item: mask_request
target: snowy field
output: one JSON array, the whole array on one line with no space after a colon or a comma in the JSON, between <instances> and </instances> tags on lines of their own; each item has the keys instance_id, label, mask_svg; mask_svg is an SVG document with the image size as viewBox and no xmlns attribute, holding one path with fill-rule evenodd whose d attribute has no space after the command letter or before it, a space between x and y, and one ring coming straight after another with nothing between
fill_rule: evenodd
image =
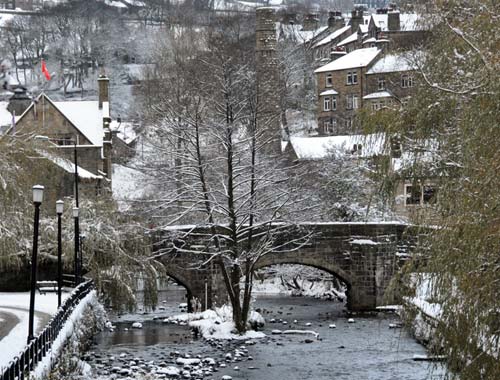
<instances>
[{"instance_id":1,"label":"snowy field","mask_svg":"<svg viewBox=\"0 0 500 380\"><path fill-rule=\"evenodd\" d=\"M29 310L29 292L17 293L10 293L0 292L0 368L6 366L12 358L25 348L28 332ZM35 316L34 327L36 333L40 331L57 311L57 293L49 293L41 295L37 292L35 300ZM62 293L63 301L70 293Z\"/></svg>"}]
</instances>

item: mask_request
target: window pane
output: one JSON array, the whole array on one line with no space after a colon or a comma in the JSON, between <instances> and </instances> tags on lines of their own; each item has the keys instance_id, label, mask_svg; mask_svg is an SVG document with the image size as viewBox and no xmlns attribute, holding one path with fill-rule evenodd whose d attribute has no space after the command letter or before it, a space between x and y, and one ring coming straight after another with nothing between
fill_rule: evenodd
<instances>
[{"instance_id":1,"label":"window pane","mask_svg":"<svg viewBox=\"0 0 500 380\"><path fill-rule=\"evenodd\" d=\"M420 204L421 196L421 190L420 186L407 185L406 188L406 203L407 205L411 205Z\"/></svg>"}]
</instances>

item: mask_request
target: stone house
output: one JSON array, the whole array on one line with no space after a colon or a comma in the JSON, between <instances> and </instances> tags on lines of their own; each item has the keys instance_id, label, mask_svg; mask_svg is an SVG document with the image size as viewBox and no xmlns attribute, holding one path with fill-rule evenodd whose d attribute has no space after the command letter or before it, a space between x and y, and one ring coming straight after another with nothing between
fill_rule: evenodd
<instances>
[{"instance_id":1,"label":"stone house","mask_svg":"<svg viewBox=\"0 0 500 380\"><path fill-rule=\"evenodd\" d=\"M83 187L89 187L80 191L96 196L107 193L111 189L112 135L109 126L111 122L109 96L109 79L104 75L100 75L98 79L99 89L98 101L54 101L47 95L43 93L30 102L26 109L26 103L16 102L16 97L11 98L10 110L15 111L18 115L15 125L10 127L6 133L28 140L34 139L39 146L41 155L51 161L60 169L68 173L74 173L74 164L75 150L78 163L79 179ZM67 189L67 196L71 195L74 181L73 176L67 176L68 183L56 184L63 189Z\"/></svg>"},{"instance_id":2,"label":"stone house","mask_svg":"<svg viewBox=\"0 0 500 380\"><path fill-rule=\"evenodd\" d=\"M388 54L384 55L373 64L366 72L366 94L363 98L364 107L368 107L373 111L386 107L390 107L393 103L403 105L407 102L408 98L414 93L417 85L416 72L416 66L412 63L413 57L407 53L396 53L394 54Z\"/></svg>"},{"instance_id":3,"label":"stone house","mask_svg":"<svg viewBox=\"0 0 500 380\"><path fill-rule=\"evenodd\" d=\"M351 25L356 26L351 29L351 33L335 45L331 46L332 52L337 51L342 51L349 53L357 49L371 47L377 47L381 49L400 50L408 50L423 42L429 33L417 13L401 13L396 8L386 9L388 8L377 9L377 13L369 15L354 15L354 10L351 20ZM330 58L335 59L337 55L333 54Z\"/></svg>"},{"instance_id":4,"label":"stone house","mask_svg":"<svg viewBox=\"0 0 500 380\"><path fill-rule=\"evenodd\" d=\"M318 126L318 132L323 135L342 135L358 133L353 127L353 123L357 110L363 107L368 107L374 111L395 104L404 104L414 91L417 84L415 66L411 63L413 57L408 53L384 54L382 50L372 46L372 48L358 49L316 70L318 98L317 114Z\"/></svg>"},{"instance_id":5,"label":"stone house","mask_svg":"<svg viewBox=\"0 0 500 380\"><path fill-rule=\"evenodd\" d=\"M366 82L366 74L371 65L381 53L381 50L374 48L365 48L356 50L334 61L315 70L317 80L318 102L318 114L317 118L318 122L318 133L325 135L346 135L356 133L353 129L353 120L357 110L363 106L363 97L367 95Z\"/></svg>"}]
</instances>

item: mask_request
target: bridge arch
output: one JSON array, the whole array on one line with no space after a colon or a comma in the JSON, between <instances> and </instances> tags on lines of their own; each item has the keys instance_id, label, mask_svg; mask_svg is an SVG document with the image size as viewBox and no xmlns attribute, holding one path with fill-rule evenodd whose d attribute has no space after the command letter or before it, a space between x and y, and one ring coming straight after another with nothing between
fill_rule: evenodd
<instances>
[{"instance_id":1,"label":"bridge arch","mask_svg":"<svg viewBox=\"0 0 500 380\"><path fill-rule=\"evenodd\" d=\"M167 269L165 273L166 276L171 278L174 280L186 290L187 298L188 312L192 312L192 303L191 301L193 297L193 292L188 280L180 273L179 272L175 273L173 273Z\"/></svg>"},{"instance_id":2,"label":"bridge arch","mask_svg":"<svg viewBox=\"0 0 500 380\"><path fill-rule=\"evenodd\" d=\"M271 255L269 256L265 256L259 260L256 264L254 268L255 270L262 269L266 267L277 265L288 264L293 264L306 266L313 267L317 269L322 270L340 279L350 288L353 282L350 275L345 271L340 268L334 264L330 263L320 263L315 259L307 256L287 257L278 257L282 255L273 256L275 255Z\"/></svg>"}]
</instances>

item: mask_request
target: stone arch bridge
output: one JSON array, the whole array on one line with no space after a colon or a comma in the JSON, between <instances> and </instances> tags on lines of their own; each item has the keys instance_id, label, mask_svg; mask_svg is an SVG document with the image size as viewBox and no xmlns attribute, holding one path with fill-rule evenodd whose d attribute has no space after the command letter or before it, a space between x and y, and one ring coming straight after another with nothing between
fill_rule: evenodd
<instances>
[{"instance_id":1,"label":"stone arch bridge","mask_svg":"<svg viewBox=\"0 0 500 380\"><path fill-rule=\"evenodd\" d=\"M272 252L260 258L256 265L257 269L279 264L297 264L314 267L325 271L337 277L347 285L347 307L353 311L370 311L387 302L386 291L394 276L410 256L422 231L418 227L396 223L309 223L291 226L287 237L292 238L298 234L310 233L308 243L295 250L283 250ZM202 264L199 254L184 252L204 248L212 233L207 227L181 226L166 230L155 238L155 251L160 255L167 274L187 289L188 300L196 296L204 309L223 303L226 299L223 279L217 266L213 263L206 265Z\"/></svg>"}]
</instances>

